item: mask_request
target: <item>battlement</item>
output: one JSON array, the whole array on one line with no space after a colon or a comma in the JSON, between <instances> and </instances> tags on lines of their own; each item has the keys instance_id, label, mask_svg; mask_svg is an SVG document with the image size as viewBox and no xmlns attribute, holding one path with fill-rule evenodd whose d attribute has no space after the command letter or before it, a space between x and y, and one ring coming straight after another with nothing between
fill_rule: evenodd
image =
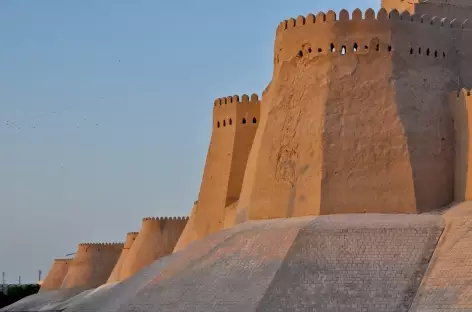
<instances>
[{"instance_id":1,"label":"battlement","mask_svg":"<svg viewBox=\"0 0 472 312\"><path fill-rule=\"evenodd\" d=\"M164 221L173 220L177 220L181 221L188 220L188 217L146 217L142 219L143 223L145 221ZM138 231L137 233L139 233Z\"/></svg>"},{"instance_id":2,"label":"battlement","mask_svg":"<svg viewBox=\"0 0 472 312\"><path fill-rule=\"evenodd\" d=\"M122 246L125 244L122 242L86 242L84 243L79 243L78 247L117 247Z\"/></svg>"},{"instance_id":3,"label":"battlement","mask_svg":"<svg viewBox=\"0 0 472 312\"><path fill-rule=\"evenodd\" d=\"M454 49L456 39L461 35L456 33L470 28L470 23L441 17L415 14L411 14L407 11L401 13L395 9L389 12L383 8L376 12L372 9L368 9L363 13L360 9L356 9L350 14L345 8L338 13L332 11L320 12L316 15L312 14L290 18L281 22L277 27L274 56L274 69L277 70L283 62L309 55L319 57L325 56L329 57L342 56L349 54L369 54L373 52L385 52L398 54L405 57L418 55L429 56L425 61L430 61L447 58ZM419 64L416 60L411 63Z\"/></svg>"},{"instance_id":4,"label":"battlement","mask_svg":"<svg viewBox=\"0 0 472 312\"><path fill-rule=\"evenodd\" d=\"M462 29L469 27L467 21L461 23L454 19L449 21L446 17L430 17L425 14L421 15L417 14L411 14L407 11L405 11L400 14L398 10L394 9L389 12L386 9L382 8L377 13L372 9L370 8L365 11L364 16L360 9L355 9L351 16L347 10L343 9L338 14L331 10L326 13L320 11L317 15L309 14L305 17L300 15L296 18L290 18L281 22L277 28L277 33L289 30L298 27L315 24L321 24L338 22L375 21L401 21L410 23L427 24L434 26Z\"/></svg>"},{"instance_id":5,"label":"battlement","mask_svg":"<svg viewBox=\"0 0 472 312\"><path fill-rule=\"evenodd\" d=\"M74 259L72 258L56 258L52 261L57 262L66 262L71 261Z\"/></svg>"},{"instance_id":6,"label":"battlement","mask_svg":"<svg viewBox=\"0 0 472 312\"><path fill-rule=\"evenodd\" d=\"M260 110L259 105L260 103L258 94L253 94L250 96L245 94L240 97L237 95L219 98L214 101L213 118L214 126L213 124L213 129L220 129L233 126L234 125L240 125L257 124Z\"/></svg>"},{"instance_id":7,"label":"battlement","mask_svg":"<svg viewBox=\"0 0 472 312\"><path fill-rule=\"evenodd\" d=\"M245 94L241 96L241 101L239 96L237 95L230 96L216 99L214 102L215 107L224 105L225 104L229 104L236 103L240 104L249 103L258 104L259 102L259 97L257 94L253 94L250 96L246 94Z\"/></svg>"}]
</instances>

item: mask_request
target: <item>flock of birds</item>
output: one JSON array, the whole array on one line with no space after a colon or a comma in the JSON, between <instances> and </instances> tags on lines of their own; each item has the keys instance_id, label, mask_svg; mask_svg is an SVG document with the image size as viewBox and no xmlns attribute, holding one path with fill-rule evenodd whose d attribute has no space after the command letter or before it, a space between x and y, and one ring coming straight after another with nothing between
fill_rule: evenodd
<instances>
[{"instance_id":1,"label":"flock of birds","mask_svg":"<svg viewBox=\"0 0 472 312\"><path fill-rule=\"evenodd\" d=\"M66 112L72 108L72 105L59 111L52 111L48 113L44 113L37 115L32 119L33 123L29 122L30 123L21 123L13 119L8 119L4 121L4 127L10 129L14 130L19 131L26 128L35 129L37 128L43 118L53 116L57 116L61 114ZM90 126L90 122L88 122L87 116L83 116L81 123L76 123L76 128L80 128L86 125ZM100 125L99 123L95 123L95 127L99 127Z\"/></svg>"}]
</instances>

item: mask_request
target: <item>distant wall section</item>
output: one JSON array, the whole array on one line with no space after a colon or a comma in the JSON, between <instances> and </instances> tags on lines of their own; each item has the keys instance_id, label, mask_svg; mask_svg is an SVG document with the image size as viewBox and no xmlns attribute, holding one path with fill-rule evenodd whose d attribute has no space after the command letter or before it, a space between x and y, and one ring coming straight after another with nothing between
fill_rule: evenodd
<instances>
[{"instance_id":1,"label":"distant wall section","mask_svg":"<svg viewBox=\"0 0 472 312\"><path fill-rule=\"evenodd\" d=\"M68 272L69 266L74 259L54 259L53 263L48 273L41 286L40 291L56 290L60 288L63 281Z\"/></svg>"},{"instance_id":2,"label":"distant wall section","mask_svg":"<svg viewBox=\"0 0 472 312\"><path fill-rule=\"evenodd\" d=\"M108 278L116 264L124 246L124 243L81 243L78 247L77 252L72 263L71 263L67 274L61 286L62 289L80 288L84 290L94 288L106 283Z\"/></svg>"},{"instance_id":3,"label":"distant wall section","mask_svg":"<svg viewBox=\"0 0 472 312\"><path fill-rule=\"evenodd\" d=\"M174 249L181 234L184 229L188 219L187 217L160 218L148 217L143 219L141 229L133 244L130 249L128 254L124 262L120 276L120 280L124 280L132 276L143 268L151 264L157 259L170 254Z\"/></svg>"},{"instance_id":4,"label":"distant wall section","mask_svg":"<svg viewBox=\"0 0 472 312\"><path fill-rule=\"evenodd\" d=\"M131 233L127 233L127 234L124 246L121 254L110 276L107 281L107 283L111 283L118 282L123 280L121 277L122 273L123 265L126 260L127 257L130 249L139 233L140 232L129 232Z\"/></svg>"},{"instance_id":5,"label":"distant wall section","mask_svg":"<svg viewBox=\"0 0 472 312\"><path fill-rule=\"evenodd\" d=\"M260 119L260 103L258 95L254 94L250 97L247 95L222 98L215 100L213 110L213 129L198 199L198 207L192 215L190 221L193 225L193 230L186 231L186 236L182 237L178 248L185 248L184 242L189 243L221 230L224 226L226 212L225 208L235 203L239 198L243 182L244 174L249 154Z\"/></svg>"}]
</instances>

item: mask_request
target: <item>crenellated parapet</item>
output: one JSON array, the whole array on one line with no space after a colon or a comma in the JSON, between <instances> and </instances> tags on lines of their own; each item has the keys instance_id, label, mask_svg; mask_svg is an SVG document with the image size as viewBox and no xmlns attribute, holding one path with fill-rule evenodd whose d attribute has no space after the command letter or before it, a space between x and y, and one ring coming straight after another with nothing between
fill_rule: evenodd
<instances>
[{"instance_id":1,"label":"crenellated parapet","mask_svg":"<svg viewBox=\"0 0 472 312\"><path fill-rule=\"evenodd\" d=\"M260 106L259 96L255 93L250 96L245 94L240 97L237 95L227 97L219 98L214 101L213 116L213 130L216 131L218 130L233 129L238 126L245 126L253 124L257 124L259 116Z\"/></svg>"},{"instance_id":2,"label":"crenellated parapet","mask_svg":"<svg viewBox=\"0 0 472 312\"><path fill-rule=\"evenodd\" d=\"M352 54L361 55L376 53L385 53L399 55L414 64L422 64L426 62L444 62L451 63L456 57L456 46L463 30L471 27L467 21L462 22L441 17L415 14L411 15L408 11L400 13L395 9L389 12L382 8L377 13L372 9L368 9L364 12L356 8L351 14L346 10L342 10L338 13L331 11L288 19L278 25L276 35L274 57L274 65L276 70L285 62L290 60L308 57L339 57Z\"/></svg>"},{"instance_id":3,"label":"crenellated parapet","mask_svg":"<svg viewBox=\"0 0 472 312\"><path fill-rule=\"evenodd\" d=\"M163 221L174 220L178 220L183 221L188 220L188 217L177 217L173 216L175 217L145 217L144 216L143 221Z\"/></svg>"}]
</instances>

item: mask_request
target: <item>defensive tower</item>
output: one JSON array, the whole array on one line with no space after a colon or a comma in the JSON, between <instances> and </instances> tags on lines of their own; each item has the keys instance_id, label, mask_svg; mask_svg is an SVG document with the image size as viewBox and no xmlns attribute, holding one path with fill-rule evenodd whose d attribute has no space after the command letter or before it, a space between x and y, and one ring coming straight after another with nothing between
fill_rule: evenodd
<instances>
[{"instance_id":1,"label":"defensive tower","mask_svg":"<svg viewBox=\"0 0 472 312\"><path fill-rule=\"evenodd\" d=\"M127 234L123 249L119 258L113 270L108 279L107 283L112 283L122 281L121 274L124 262L125 262L128 255L130 249L139 233L140 232L129 232Z\"/></svg>"},{"instance_id":2,"label":"defensive tower","mask_svg":"<svg viewBox=\"0 0 472 312\"><path fill-rule=\"evenodd\" d=\"M124 246L124 243L82 243L78 245L77 252L70 266L67 274L61 286L61 289L69 289L76 288L85 290L94 288L106 283L109 276L115 266Z\"/></svg>"},{"instance_id":3,"label":"defensive tower","mask_svg":"<svg viewBox=\"0 0 472 312\"><path fill-rule=\"evenodd\" d=\"M213 121L212 134L198 199L198 206L190 218L193 225L193 231L187 231L179 243L179 247L186 248L184 242L188 243L220 230L223 228L225 216L225 207L235 203L239 198L243 181L247 160L260 119L260 102L256 93L250 96L244 94L241 98L237 95L215 100L213 110Z\"/></svg>"},{"instance_id":4,"label":"defensive tower","mask_svg":"<svg viewBox=\"0 0 472 312\"><path fill-rule=\"evenodd\" d=\"M252 219L259 219L357 212L414 213L434 210L450 203L453 198L453 128L450 110L445 100L449 92L457 89L466 82L460 78L461 57L457 51L465 24L443 18L414 15L381 9L377 14L371 9L364 12L357 9L351 13L343 9L339 15L332 11L289 19L280 24L276 32L273 79L264 96L264 113L261 117L264 122L252 147L258 153L252 153L247 168L255 168L253 182L244 182L242 194L249 194L249 198L241 198L237 215Z\"/></svg>"},{"instance_id":5,"label":"defensive tower","mask_svg":"<svg viewBox=\"0 0 472 312\"><path fill-rule=\"evenodd\" d=\"M143 219L141 229L130 249L128 254L123 264L120 276L120 280L125 280L133 275L143 268L151 264L159 258L171 254L189 218L185 217L160 218L148 217Z\"/></svg>"},{"instance_id":6,"label":"defensive tower","mask_svg":"<svg viewBox=\"0 0 472 312\"><path fill-rule=\"evenodd\" d=\"M70 263L72 262L72 259L69 258L65 259L54 259L51 267L48 273L41 286L40 291L45 291L56 290L60 288L63 281L68 271Z\"/></svg>"},{"instance_id":7,"label":"defensive tower","mask_svg":"<svg viewBox=\"0 0 472 312\"><path fill-rule=\"evenodd\" d=\"M469 89L463 89L458 92L451 93L449 100L454 121L455 135L455 162L454 197L456 202L468 201L472 200L472 169L469 165L472 161L472 150L470 138L472 137L472 97Z\"/></svg>"},{"instance_id":8,"label":"defensive tower","mask_svg":"<svg viewBox=\"0 0 472 312\"><path fill-rule=\"evenodd\" d=\"M395 9L400 12L407 11L411 14L416 14L420 15L427 14L430 16L437 16L443 18L456 19L462 21L469 19L472 15L472 3L468 0L382 0L381 5L389 12Z\"/></svg>"}]
</instances>

